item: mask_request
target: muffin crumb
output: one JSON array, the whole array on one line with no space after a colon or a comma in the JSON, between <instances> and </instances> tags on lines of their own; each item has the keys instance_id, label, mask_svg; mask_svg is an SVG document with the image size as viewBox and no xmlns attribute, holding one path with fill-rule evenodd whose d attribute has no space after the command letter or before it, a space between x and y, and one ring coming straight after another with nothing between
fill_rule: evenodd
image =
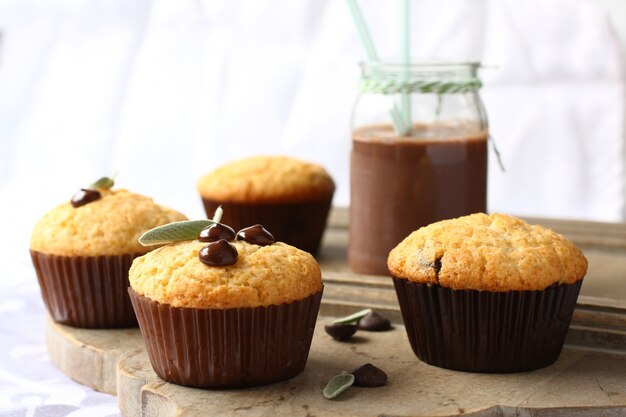
<instances>
[{"instance_id":1,"label":"muffin crumb","mask_svg":"<svg viewBox=\"0 0 626 417\"><path fill-rule=\"evenodd\" d=\"M218 309L275 305L303 299L321 290L322 286L320 269L313 256L308 253L283 243L261 246L239 241L231 243L238 251L237 261L231 266L212 267L201 263L198 257L199 252L205 243L197 241L184 241L162 247L134 260L129 273L131 287L139 294L158 302L177 307Z\"/></svg>"},{"instance_id":2,"label":"muffin crumb","mask_svg":"<svg viewBox=\"0 0 626 417\"><path fill-rule=\"evenodd\" d=\"M435 284L452 289L470 289L496 292L516 290L543 290L554 284L572 284L583 278L587 270L587 261L581 250L563 236L537 225L532 226L520 219L504 214L477 214L437 222L415 231L390 252L388 266L390 273L397 278L404 278L414 282Z\"/></svg>"},{"instance_id":3,"label":"muffin crumb","mask_svg":"<svg viewBox=\"0 0 626 417\"><path fill-rule=\"evenodd\" d=\"M200 195L207 199L225 202L295 202L317 200L330 196L334 193L335 186L333 180L322 166L287 156L258 156L234 161L217 168L200 179L197 185Z\"/></svg>"},{"instance_id":4,"label":"muffin crumb","mask_svg":"<svg viewBox=\"0 0 626 417\"><path fill-rule=\"evenodd\" d=\"M100 190L101 198L76 208L68 201L45 214L36 224L31 238L30 249L44 253L65 256L92 256L146 253L150 248L143 247L137 240L141 234L154 227L175 221L186 220L183 214L155 203L151 198L120 189L118 190Z\"/></svg>"}]
</instances>

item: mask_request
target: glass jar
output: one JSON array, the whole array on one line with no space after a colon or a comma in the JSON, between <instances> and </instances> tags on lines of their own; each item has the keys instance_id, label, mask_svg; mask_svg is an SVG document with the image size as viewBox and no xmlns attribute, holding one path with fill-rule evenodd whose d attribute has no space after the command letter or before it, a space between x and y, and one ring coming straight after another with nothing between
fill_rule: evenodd
<instances>
[{"instance_id":1,"label":"glass jar","mask_svg":"<svg viewBox=\"0 0 626 417\"><path fill-rule=\"evenodd\" d=\"M478 93L481 83L477 77L478 63L436 63L395 64L375 62L362 63L361 93L354 107L352 117L352 141L350 175L350 227L348 257L350 266L357 273L387 275L387 258L389 251L413 231L430 223L486 210L488 124L483 105Z\"/></svg>"}]
</instances>

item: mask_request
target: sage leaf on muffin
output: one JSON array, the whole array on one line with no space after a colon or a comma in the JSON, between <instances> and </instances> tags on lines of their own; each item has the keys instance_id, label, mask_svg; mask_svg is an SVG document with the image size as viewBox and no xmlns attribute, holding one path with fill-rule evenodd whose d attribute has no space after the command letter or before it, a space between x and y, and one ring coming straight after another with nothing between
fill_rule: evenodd
<instances>
[{"instance_id":1,"label":"sage leaf on muffin","mask_svg":"<svg viewBox=\"0 0 626 417\"><path fill-rule=\"evenodd\" d=\"M223 214L223 209L219 205L215 212L212 220L190 220L175 222L160 226L152 229L146 232L138 239L140 244L147 246L170 243L178 241L193 240L197 239L199 233L205 228L210 225L219 223Z\"/></svg>"},{"instance_id":2,"label":"sage leaf on muffin","mask_svg":"<svg viewBox=\"0 0 626 417\"><path fill-rule=\"evenodd\" d=\"M140 244L144 246L149 246L170 243L178 241L195 240L202 229L217 222L203 218L202 220L191 220L175 222L160 226L152 229L146 232L138 239Z\"/></svg>"},{"instance_id":3,"label":"sage leaf on muffin","mask_svg":"<svg viewBox=\"0 0 626 417\"><path fill-rule=\"evenodd\" d=\"M363 317L371 313L372 313L372 309L368 308L368 309L361 310L357 312L347 316L340 318L337 319L333 321L333 324L356 324Z\"/></svg>"},{"instance_id":4,"label":"sage leaf on muffin","mask_svg":"<svg viewBox=\"0 0 626 417\"><path fill-rule=\"evenodd\" d=\"M107 176L102 177L93 183L88 187L89 189L96 190L100 189L105 190L111 189L114 186L115 182L115 178L117 174L115 174L111 177L105 177Z\"/></svg>"},{"instance_id":5,"label":"sage leaf on muffin","mask_svg":"<svg viewBox=\"0 0 626 417\"><path fill-rule=\"evenodd\" d=\"M343 373L333 377L327 384L323 391L323 394L326 399L334 399L343 392L353 385L355 379L354 375L347 373Z\"/></svg>"}]
</instances>

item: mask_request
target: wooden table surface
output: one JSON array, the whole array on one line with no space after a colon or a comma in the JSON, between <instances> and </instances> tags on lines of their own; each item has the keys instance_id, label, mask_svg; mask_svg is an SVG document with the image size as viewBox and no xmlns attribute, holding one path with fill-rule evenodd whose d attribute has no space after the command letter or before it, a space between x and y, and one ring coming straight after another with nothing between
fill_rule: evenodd
<instances>
[{"instance_id":1,"label":"wooden table surface","mask_svg":"<svg viewBox=\"0 0 626 417\"><path fill-rule=\"evenodd\" d=\"M427 365L414 356L406 338L393 285L389 277L352 274L346 263L346 248L348 236L347 210L333 209L319 259L325 284L320 317L307 367L303 374L287 382L244 390L210 391L179 387L161 380L152 372L139 330L88 330L48 323L48 347L51 359L64 373L80 382L106 392L117 393L121 409L126 416L158 417L219 415L286 416L296 415L377 416L386 415L409 416L427 415L434 416L472 415L477 416L626 416L626 242L626 225L539 219L529 220L549 227L569 237L583 249L590 262L563 353L555 365L534 372L489 375L449 371ZM364 334L351 343L338 343L328 337L321 328L328 316L340 316L365 307L372 307L396 322L395 331L378 334ZM366 362L373 362L390 373L390 385L380 389L355 389L338 401L324 400L320 391L330 377L343 370L347 371Z\"/></svg>"}]
</instances>

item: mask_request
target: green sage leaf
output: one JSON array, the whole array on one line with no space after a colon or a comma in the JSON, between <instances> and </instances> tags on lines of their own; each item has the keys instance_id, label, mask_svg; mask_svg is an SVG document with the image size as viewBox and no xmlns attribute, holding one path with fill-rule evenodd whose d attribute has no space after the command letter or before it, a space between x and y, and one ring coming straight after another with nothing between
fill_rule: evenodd
<instances>
[{"instance_id":1,"label":"green sage leaf","mask_svg":"<svg viewBox=\"0 0 626 417\"><path fill-rule=\"evenodd\" d=\"M372 311L373 310L368 308L344 317L336 319L336 320L332 322L335 324L354 324L358 322L361 318L372 312Z\"/></svg>"},{"instance_id":2,"label":"green sage leaf","mask_svg":"<svg viewBox=\"0 0 626 417\"><path fill-rule=\"evenodd\" d=\"M88 187L90 189L98 190L99 189L103 189L107 190L113 187L114 185L114 177L109 178L109 177L104 176L106 177L102 177Z\"/></svg>"},{"instance_id":3,"label":"green sage leaf","mask_svg":"<svg viewBox=\"0 0 626 417\"><path fill-rule=\"evenodd\" d=\"M212 220L188 220L184 221L175 222L156 227L144 233L139 239L139 243L145 246L149 246L186 240L195 240L201 230L211 224L216 223Z\"/></svg>"},{"instance_id":4,"label":"green sage leaf","mask_svg":"<svg viewBox=\"0 0 626 417\"><path fill-rule=\"evenodd\" d=\"M333 377L327 384L323 391L323 394L326 399L333 399L353 385L355 379L354 375L347 373L343 373Z\"/></svg>"}]
</instances>

